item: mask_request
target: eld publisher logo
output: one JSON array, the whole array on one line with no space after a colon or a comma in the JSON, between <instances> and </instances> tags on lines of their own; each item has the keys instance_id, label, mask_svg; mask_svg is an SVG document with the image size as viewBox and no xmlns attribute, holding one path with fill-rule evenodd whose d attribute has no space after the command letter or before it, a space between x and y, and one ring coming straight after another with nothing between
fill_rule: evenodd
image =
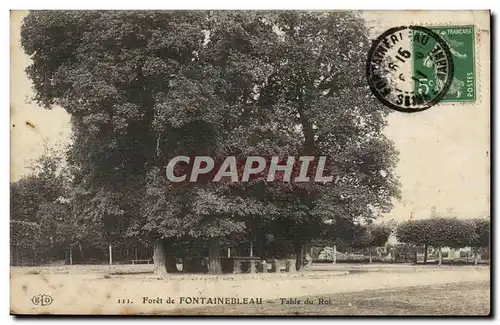
<instances>
[{"instance_id":1,"label":"eld publisher logo","mask_svg":"<svg viewBox=\"0 0 500 325\"><path fill-rule=\"evenodd\" d=\"M33 296L31 300L34 305L47 306L53 303L53 298L49 295L43 294L39 294L34 296Z\"/></svg>"}]
</instances>

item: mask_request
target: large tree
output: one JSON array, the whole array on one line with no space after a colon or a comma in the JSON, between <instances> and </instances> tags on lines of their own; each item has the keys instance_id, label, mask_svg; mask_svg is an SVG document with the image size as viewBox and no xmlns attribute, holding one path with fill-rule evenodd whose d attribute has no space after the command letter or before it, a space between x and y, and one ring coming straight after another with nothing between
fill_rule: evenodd
<instances>
[{"instance_id":1,"label":"large tree","mask_svg":"<svg viewBox=\"0 0 500 325\"><path fill-rule=\"evenodd\" d=\"M227 155L268 154L286 151L286 145L269 146L270 119L254 109L260 84L264 84L268 68L265 43L276 37L270 25L256 13L162 12L71 11L33 12L25 19L22 30L22 45L34 61L27 71L34 84L37 101L49 108L56 104L64 107L71 116L74 134L71 161L77 168L78 193L76 202L79 211L93 222L104 223L108 230L131 236L146 236L155 240L155 265L158 273L165 273L165 239L189 237L211 239L211 271L218 272L218 238L229 233L243 230L244 224L238 217L263 211L246 197L232 198L228 184L189 185L177 189L164 179L164 165L175 155L204 155L219 158ZM272 133L276 144L285 136Z\"/></svg>"},{"instance_id":2,"label":"large tree","mask_svg":"<svg viewBox=\"0 0 500 325\"><path fill-rule=\"evenodd\" d=\"M391 198L398 195L398 185L393 173L397 154L392 144L382 133L388 111L371 95L364 80L363 67L369 42L363 20L353 13L156 11L34 11L27 16L22 27L22 45L33 61L26 71L34 84L35 100L46 107L61 106L71 115L73 139L70 161L75 168L75 211L94 224L102 224L109 238L130 237L145 238L154 242L155 270L160 274L167 272L168 241L195 238L209 241L209 268L211 272L220 272L218 241L225 236L277 220L289 224L287 235L294 243L299 267L307 240L315 237L327 221L333 225L337 219L370 219L391 208ZM176 155L207 155L218 161L231 154L242 160L249 155L280 156L296 155L328 156L327 171L335 178L330 184L266 183L262 174L244 185L230 182L174 185L164 178L164 165Z\"/></svg>"},{"instance_id":3,"label":"large tree","mask_svg":"<svg viewBox=\"0 0 500 325\"><path fill-rule=\"evenodd\" d=\"M391 199L399 196L398 183L393 171L397 161L397 153L392 142L384 136L383 131L389 111L371 95L364 79L365 59L370 43L363 19L355 13L340 12L332 13L280 12L269 15L279 39L269 46L273 49L272 70L260 97L260 104L273 110L280 123L279 128L299 135L299 151L300 155L323 156L328 157L326 168L333 181L326 184L293 183L286 185L288 199L277 200L285 203L280 214L283 223L288 224L286 236L295 242L297 260L297 268L301 269L301 260L308 240L318 237L319 231L327 224L342 224L342 218L355 219L361 222L375 218L392 208Z\"/></svg>"}]
</instances>

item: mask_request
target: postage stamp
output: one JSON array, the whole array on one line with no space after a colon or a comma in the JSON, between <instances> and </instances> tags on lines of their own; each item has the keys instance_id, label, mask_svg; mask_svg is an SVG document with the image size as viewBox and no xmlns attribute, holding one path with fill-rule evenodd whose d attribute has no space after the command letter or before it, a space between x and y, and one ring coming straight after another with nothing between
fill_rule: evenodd
<instances>
[{"instance_id":1,"label":"postage stamp","mask_svg":"<svg viewBox=\"0 0 500 325\"><path fill-rule=\"evenodd\" d=\"M474 41L475 37L474 26L444 26L434 27L427 27L438 34L447 44L452 55L454 69L451 84L447 92L441 99L442 102L474 102L476 99L476 91L475 46ZM414 42L412 47L413 55L413 71L417 70L426 75L420 77L418 83L415 83L415 92L420 87L427 89L440 82L433 64L431 56L422 57L420 52L430 50L433 45L432 42L425 44L418 42Z\"/></svg>"}]
</instances>

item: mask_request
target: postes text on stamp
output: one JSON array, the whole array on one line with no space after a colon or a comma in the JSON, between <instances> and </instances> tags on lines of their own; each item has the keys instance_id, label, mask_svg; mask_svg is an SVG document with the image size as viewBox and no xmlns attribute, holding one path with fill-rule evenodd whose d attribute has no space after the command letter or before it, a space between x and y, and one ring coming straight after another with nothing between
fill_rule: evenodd
<instances>
[{"instance_id":1,"label":"postes text on stamp","mask_svg":"<svg viewBox=\"0 0 500 325\"><path fill-rule=\"evenodd\" d=\"M452 81L449 90L441 100L443 102L474 102L476 99L476 86L474 44L474 26L441 26L428 28L437 33L447 44L451 52L454 65L454 72ZM436 75L431 57L427 57L423 60L418 59L416 55L419 51L429 51L431 45L418 43L414 43L413 50L413 69L424 72L430 79L420 78L418 83L415 84L415 92L420 87L426 89L439 81Z\"/></svg>"}]
</instances>

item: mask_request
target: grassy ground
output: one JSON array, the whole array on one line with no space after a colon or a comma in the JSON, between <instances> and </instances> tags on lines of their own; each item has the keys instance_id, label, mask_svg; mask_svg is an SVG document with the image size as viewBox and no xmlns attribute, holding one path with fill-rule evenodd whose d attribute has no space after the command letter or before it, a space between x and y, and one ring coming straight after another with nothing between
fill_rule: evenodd
<instances>
[{"instance_id":1,"label":"grassy ground","mask_svg":"<svg viewBox=\"0 0 500 325\"><path fill-rule=\"evenodd\" d=\"M299 305L285 304L280 300L265 301L263 305L257 307L250 305L223 305L205 308L205 307L178 310L166 313L173 315L265 315L363 315L444 315L488 315L490 311L490 282L466 282L464 283L449 284L434 286L420 286L383 290L373 290L354 293L314 296L306 296L298 298L303 302ZM321 297L325 301L331 301L330 305L321 305L317 303ZM315 304L307 305L303 304L307 298Z\"/></svg>"}]
</instances>

